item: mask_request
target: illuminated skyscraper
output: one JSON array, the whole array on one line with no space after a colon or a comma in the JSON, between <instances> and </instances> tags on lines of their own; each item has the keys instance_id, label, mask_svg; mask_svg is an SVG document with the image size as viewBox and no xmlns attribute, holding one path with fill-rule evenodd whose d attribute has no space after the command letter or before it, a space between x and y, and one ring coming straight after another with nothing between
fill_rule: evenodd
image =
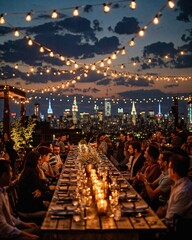
<instances>
[{"instance_id":1,"label":"illuminated skyscraper","mask_svg":"<svg viewBox=\"0 0 192 240\"><path fill-rule=\"evenodd\" d=\"M135 103L133 100L132 105L132 112L131 110L132 121L133 125L136 125L136 117L137 113L136 110Z\"/></svg>"},{"instance_id":2,"label":"illuminated skyscraper","mask_svg":"<svg viewBox=\"0 0 192 240\"><path fill-rule=\"evenodd\" d=\"M105 98L105 116L109 117L110 115L111 117L111 103L109 98Z\"/></svg>"},{"instance_id":3,"label":"illuminated skyscraper","mask_svg":"<svg viewBox=\"0 0 192 240\"><path fill-rule=\"evenodd\" d=\"M161 110L161 102L159 101L158 114L159 116L162 115Z\"/></svg>"},{"instance_id":4,"label":"illuminated skyscraper","mask_svg":"<svg viewBox=\"0 0 192 240\"><path fill-rule=\"evenodd\" d=\"M53 113L53 111L51 105L51 99L49 99L49 104L47 112L48 116L48 117L52 117Z\"/></svg>"},{"instance_id":5,"label":"illuminated skyscraper","mask_svg":"<svg viewBox=\"0 0 192 240\"><path fill-rule=\"evenodd\" d=\"M76 124L77 124L77 116L78 108L77 104L76 97L74 97L72 108L72 115L73 123Z\"/></svg>"}]
</instances>

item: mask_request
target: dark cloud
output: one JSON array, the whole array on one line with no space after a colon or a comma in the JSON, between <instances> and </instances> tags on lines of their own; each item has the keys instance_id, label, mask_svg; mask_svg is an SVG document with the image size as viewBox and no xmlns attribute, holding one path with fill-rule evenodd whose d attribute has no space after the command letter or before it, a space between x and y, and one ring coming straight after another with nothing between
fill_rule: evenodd
<instances>
[{"instance_id":1,"label":"dark cloud","mask_svg":"<svg viewBox=\"0 0 192 240\"><path fill-rule=\"evenodd\" d=\"M44 19L44 20L48 19L49 21L51 17L51 13L49 14L41 14L34 18L32 19L37 20ZM68 15L58 12L57 10L58 15L57 19L61 19L66 17Z\"/></svg>"},{"instance_id":2,"label":"dark cloud","mask_svg":"<svg viewBox=\"0 0 192 240\"><path fill-rule=\"evenodd\" d=\"M190 21L190 17L192 17L192 1L190 0L178 0L177 5L177 6L181 12L179 14L177 17L177 20L181 21L188 22Z\"/></svg>"},{"instance_id":3,"label":"dark cloud","mask_svg":"<svg viewBox=\"0 0 192 240\"><path fill-rule=\"evenodd\" d=\"M174 57L175 55L176 53L177 55L177 51L174 47L174 44L172 42L168 43L162 42L158 42L154 43L150 45L144 47L144 49L143 53L144 57L145 57L151 54L155 56L155 57L157 56L164 57L168 52L170 57Z\"/></svg>"},{"instance_id":4,"label":"dark cloud","mask_svg":"<svg viewBox=\"0 0 192 240\"><path fill-rule=\"evenodd\" d=\"M12 32L12 29L8 27L0 26L0 36L2 36Z\"/></svg>"},{"instance_id":5,"label":"dark cloud","mask_svg":"<svg viewBox=\"0 0 192 240\"><path fill-rule=\"evenodd\" d=\"M104 29L101 27L100 28L100 24L98 20L94 20L93 23L93 29L96 31L100 32Z\"/></svg>"},{"instance_id":6,"label":"dark cloud","mask_svg":"<svg viewBox=\"0 0 192 240\"><path fill-rule=\"evenodd\" d=\"M84 8L84 12L88 13L93 11L93 6L91 5L86 5Z\"/></svg>"},{"instance_id":7,"label":"dark cloud","mask_svg":"<svg viewBox=\"0 0 192 240\"><path fill-rule=\"evenodd\" d=\"M115 32L119 34L133 34L138 32L139 28L139 22L133 17L123 17L122 21L117 23L114 29L114 33Z\"/></svg>"},{"instance_id":8,"label":"dark cloud","mask_svg":"<svg viewBox=\"0 0 192 240\"><path fill-rule=\"evenodd\" d=\"M97 82L97 85L109 85L111 81L112 80L108 78L104 78L106 79L103 79Z\"/></svg>"}]
</instances>

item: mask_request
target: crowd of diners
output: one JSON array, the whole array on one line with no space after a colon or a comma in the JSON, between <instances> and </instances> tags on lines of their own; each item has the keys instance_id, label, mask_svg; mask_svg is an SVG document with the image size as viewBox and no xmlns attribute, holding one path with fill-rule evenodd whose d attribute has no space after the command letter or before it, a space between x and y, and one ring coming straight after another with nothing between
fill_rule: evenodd
<instances>
[{"instance_id":1,"label":"crowd of diners","mask_svg":"<svg viewBox=\"0 0 192 240\"><path fill-rule=\"evenodd\" d=\"M119 132L119 141L114 145L108 135L104 132L98 133L95 144L96 148L104 153L110 159L115 157L118 170L129 174L128 182L132 185L139 194L165 223L170 231L163 235L152 236L158 239L168 239L175 230L175 219L181 219L185 221L185 225L192 221L192 133L183 131L181 126L178 125L175 132L170 136L171 140L169 144L166 143L161 131L159 130L149 134L148 138L144 140L137 139L134 134L123 131ZM68 153L73 146L72 141L67 135L62 135L53 141L49 142L42 142L34 148L23 157L23 163L20 167L19 171L15 172L15 161L18 157L18 153L14 149L14 143L6 132L0 139L0 213L0 239L42 239L43 237L40 228L51 200L63 165L66 159ZM12 185L16 186L18 196L17 203L17 211L18 215L14 216L11 208L7 201L8 196L7 190Z\"/></svg>"}]
</instances>

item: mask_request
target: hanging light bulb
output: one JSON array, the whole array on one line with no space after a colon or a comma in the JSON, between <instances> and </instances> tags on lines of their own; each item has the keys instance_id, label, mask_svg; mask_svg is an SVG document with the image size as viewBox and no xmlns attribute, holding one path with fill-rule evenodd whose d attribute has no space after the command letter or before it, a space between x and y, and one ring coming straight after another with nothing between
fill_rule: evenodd
<instances>
[{"instance_id":1,"label":"hanging light bulb","mask_svg":"<svg viewBox=\"0 0 192 240\"><path fill-rule=\"evenodd\" d=\"M124 46L121 52L121 55L125 55L126 53L125 47Z\"/></svg>"},{"instance_id":2,"label":"hanging light bulb","mask_svg":"<svg viewBox=\"0 0 192 240\"><path fill-rule=\"evenodd\" d=\"M103 5L104 7L104 12L106 13L110 12L110 6L104 3Z\"/></svg>"},{"instance_id":3,"label":"hanging light bulb","mask_svg":"<svg viewBox=\"0 0 192 240\"><path fill-rule=\"evenodd\" d=\"M180 55L184 55L184 51L180 51Z\"/></svg>"},{"instance_id":4,"label":"hanging light bulb","mask_svg":"<svg viewBox=\"0 0 192 240\"><path fill-rule=\"evenodd\" d=\"M93 72L96 68L96 65L94 64L92 65L91 66L91 70L93 70Z\"/></svg>"},{"instance_id":5,"label":"hanging light bulb","mask_svg":"<svg viewBox=\"0 0 192 240\"><path fill-rule=\"evenodd\" d=\"M33 42L31 38L29 38L28 43L29 46L32 46L33 44Z\"/></svg>"},{"instance_id":6,"label":"hanging light bulb","mask_svg":"<svg viewBox=\"0 0 192 240\"><path fill-rule=\"evenodd\" d=\"M140 29L139 33L138 33L140 37L143 37L145 33L144 30L145 29Z\"/></svg>"},{"instance_id":7,"label":"hanging light bulb","mask_svg":"<svg viewBox=\"0 0 192 240\"><path fill-rule=\"evenodd\" d=\"M113 53L111 57L113 60L116 59L117 59L117 57L116 53L117 52Z\"/></svg>"},{"instance_id":8,"label":"hanging light bulb","mask_svg":"<svg viewBox=\"0 0 192 240\"><path fill-rule=\"evenodd\" d=\"M79 67L77 63L75 61L74 67L77 69Z\"/></svg>"},{"instance_id":9,"label":"hanging light bulb","mask_svg":"<svg viewBox=\"0 0 192 240\"><path fill-rule=\"evenodd\" d=\"M175 3L171 0L168 0L168 5L170 8L174 8L175 7Z\"/></svg>"},{"instance_id":10,"label":"hanging light bulb","mask_svg":"<svg viewBox=\"0 0 192 240\"><path fill-rule=\"evenodd\" d=\"M133 66L136 66L137 65L135 61L133 62Z\"/></svg>"},{"instance_id":11,"label":"hanging light bulb","mask_svg":"<svg viewBox=\"0 0 192 240\"><path fill-rule=\"evenodd\" d=\"M129 7L134 10L135 8L136 10L136 4L135 0L131 0Z\"/></svg>"},{"instance_id":12,"label":"hanging light bulb","mask_svg":"<svg viewBox=\"0 0 192 240\"><path fill-rule=\"evenodd\" d=\"M14 34L15 37L19 37L20 33L19 33L18 29L15 29Z\"/></svg>"},{"instance_id":13,"label":"hanging light bulb","mask_svg":"<svg viewBox=\"0 0 192 240\"><path fill-rule=\"evenodd\" d=\"M29 13L27 13L26 17L26 21L28 21L28 22L32 20L32 15L29 11Z\"/></svg>"},{"instance_id":14,"label":"hanging light bulb","mask_svg":"<svg viewBox=\"0 0 192 240\"><path fill-rule=\"evenodd\" d=\"M5 22L4 15L2 13L0 16L0 24L5 24Z\"/></svg>"},{"instance_id":15,"label":"hanging light bulb","mask_svg":"<svg viewBox=\"0 0 192 240\"><path fill-rule=\"evenodd\" d=\"M129 43L129 46L134 46L135 44L134 38L133 37Z\"/></svg>"},{"instance_id":16,"label":"hanging light bulb","mask_svg":"<svg viewBox=\"0 0 192 240\"><path fill-rule=\"evenodd\" d=\"M18 64L15 64L15 69L18 69Z\"/></svg>"},{"instance_id":17,"label":"hanging light bulb","mask_svg":"<svg viewBox=\"0 0 192 240\"><path fill-rule=\"evenodd\" d=\"M148 63L151 63L152 61L150 57L148 60Z\"/></svg>"},{"instance_id":18,"label":"hanging light bulb","mask_svg":"<svg viewBox=\"0 0 192 240\"><path fill-rule=\"evenodd\" d=\"M44 49L42 45L41 44L39 52L40 51L42 54L44 51Z\"/></svg>"},{"instance_id":19,"label":"hanging light bulb","mask_svg":"<svg viewBox=\"0 0 192 240\"><path fill-rule=\"evenodd\" d=\"M120 68L123 69L125 68L125 65L123 64L121 64Z\"/></svg>"},{"instance_id":20,"label":"hanging light bulb","mask_svg":"<svg viewBox=\"0 0 192 240\"><path fill-rule=\"evenodd\" d=\"M58 16L58 14L56 10L53 10L52 15L51 13L51 18L56 19Z\"/></svg>"},{"instance_id":21,"label":"hanging light bulb","mask_svg":"<svg viewBox=\"0 0 192 240\"><path fill-rule=\"evenodd\" d=\"M34 67L31 67L30 70L32 72L34 72Z\"/></svg>"},{"instance_id":22,"label":"hanging light bulb","mask_svg":"<svg viewBox=\"0 0 192 240\"><path fill-rule=\"evenodd\" d=\"M107 64L111 64L112 63L111 58L112 57L108 57Z\"/></svg>"},{"instance_id":23,"label":"hanging light bulb","mask_svg":"<svg viewBox=\"0 0 192 240\"><path fill-rule=\"evenodd\" d=\"M60 60L63 61L65 60L65 57L61 55L60 56Z\"/></svg>"},{"instance_id":24,"label":"hanging light bulb","mask_svg":"<svg viewBox=\"0 0 192 240\"><path fill-rule=\"evenodd\" d=\"M158 15L156 15L153 20L153 21L154 24L158 24L159 23L159 19Z\"/></svg>"},{"instance_id":25,"label":"hanging light bulb","mask_svg":"<svg viewBox=\"0 0 192 240\"><path fill-rule=\"evenodd\" d=\"M50 55L50 57L54 57L54 54L51 50Z\"/></svg>"},{"instance_id":26,"label":"hanging light bulb","mask_svg":"<svg viewBox=\"0 0 192 240\"><path fill-rule=\"evenodd\" d=\"M84 68L87 69L89 69L89 65L85 64L84 63Z\"/></svg>"},{"instance_id":27,"label":"hanging light bulb","mask_svg":"<svg viewBox=\"0 0 192 240\"><path fill-rule=\"evenodd\" d=\"M67 58L66 65L68 66L72 65L71 64L70 60L68 59Z\"/></svg>"},{"instance_id":28,"label":"hanging light bulb","mask_svg":"<svg viewBox=\"0 0 192 240\"><path fill-rule=\"evenodd\" d=\"M104 67L104 64L103 59L100 64L100 67Z\"/></svg>"},{"instance_id":29,"label":"hanging light bulb","mask_svg":"<svg viewBox=\"0 0 192 240\"><path fill-rule=\"evenodd\" d=\"M79 12L78 7L76 7L73 12L73 16L79 16Z\"/></svg>"},{"instance_id":30,"label":"hanging light bulb","mask_svg":"<svg viewBox=\"0 0 192 240\"><path fill-rule=\"evenodd\" d=\"M46 73L50 73L50 69L48 67L46 70Z\"/></svg>"}]
</instances>

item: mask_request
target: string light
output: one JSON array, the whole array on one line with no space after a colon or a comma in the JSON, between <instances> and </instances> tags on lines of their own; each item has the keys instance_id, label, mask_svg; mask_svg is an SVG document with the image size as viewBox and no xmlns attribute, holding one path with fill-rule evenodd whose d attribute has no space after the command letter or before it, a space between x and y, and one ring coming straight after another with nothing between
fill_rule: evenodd
<instances>
[{"instance_id":1,"label":"string light","mask_svg":"<svg viewBox=\"0 0 192 240\"><path fill-rule=\"evenodd\" d=\"M42 53L44 53L44 48L41 44L39 52L40 51Z\"/></svg>"},{"instance_id":2,"label":"string light","mask_svg":"<svg viewBox=\"0 0 192 240\"><path fill-rule=\"evenodd\" d=\"M126 53L125 47L124 46L121 52L121 55L125 55Z\"/></svg>"},{"instance_id":3,"label":"string light","mask_svg":"<svg viewBox=\"0 0 192 240\"><path fill-rule=\"evenodd\" d=\"M49 55L51 56L49 57L54 57L54 53L51 51Z\"/></svg>"},{"instance_id":4,"label":"string light","mask_svg":"<svg viewBox=\"0 0 192 240\"><path fill-rule=\"evenodd\" d=\"M33 44L33 42L31 38L29 38L28 43L29 46L32 46Z\"/></svg>"},{"instance_id":5,"label":"string light","mask_svg":"<svg viewBox=\"0 0 192 240\"><path fill-rule=\"evenodd\" d=\"M153 20L154 25L155 24L158 24L159 22L159 17L160 16L156 15Z\"/></svg>"},{"instance_id":6,"label":"string light","mask_svg":"<svg viewBox=\"0 0 192 240\"><path fill-rule=\"evenodd\" d=\"M142 37L146 34L145 33L144 29L140 29L138 34L141 38Z\"/></svg>"},{"instance_id":7,"label":"string light","mask_svg":"<svg viewBox=\"0 0 192 240\"><path fill-rule=\"evenodd\" d=\"M56 10L52 10L54 11L52 12L51 17L52 19L56 19L58 16L58 14Z\"/></svg>"},{"instance_id":8,"label":"string light","mask_svg":"<svg viewBox=\"0 0 192 240\"><path fill-rule=\"evenodd\" d=\"M106 13L110 12L110 6L104 3L103 5L104 7L104 12Z\"/></svg>"},{"instance_id":9,"label":"string light","mask_svg":"<svg viewBox=\"0 0 192 240\"><path fill-rule=\"evenodd\" d=\"M29 11L29 13L27 13L26 17L26 21L28 21L28 22L32 20L32 15Z\"/></svg>"},{"instance_id":10,"label":"string light","mask_svg":"<svg viewBox=\"0 0 192 240\"><path fill-rule=\"evenodd\" d=\"M15 37L19 37L20 35L20 33L18 29L15 29L14 34Z\"/></svg>"},{"instance_id":11,"label":"string light","mask_svg":"<svg viewBox=\"0 0 192 240\"><path fill-rule=\"evenodd\" d=\"M135 45L135 42L133 37L129 43L129 47L130 45L131 47Z\"/></svg>"},{"instance_id":12,"label":"string light","mask_svg":"<svg viewBox=\"0 0 192 240\"><path fill-rule=\"evenodd\" d=\"M79 12L78 7L76 7L73 12L73 16L79 16Z\"/></svg>"},{"instance_id":13,"label":"string light","mask_svg":"<svg viewBox=\"0 0 192 240\"><path fill-rule=\"evenodd\" d=\"M171 0L168 0L168 5L170 8L174 8L175 7L175 3Z\"/></svg>"},{"instance_id":14,"label":"string light","mask_svg":"<svg viewBox=\"0 0 192 240\"><path fill-rule=\"evenodd\" d=\"M5 24L5 22L4 15L2 13L0 16L0 24Z\"/></svg>"},{"instance_id":15,"label":"string light","mask_svg":"<svg viewBox=\"0 0 192 240\"><path fill-rule=\"evenodd\" d=\"M134 10L135 8L136 10L136 4L135 0L131 0L129 7Z\"/></svg>"}]
</instances>

